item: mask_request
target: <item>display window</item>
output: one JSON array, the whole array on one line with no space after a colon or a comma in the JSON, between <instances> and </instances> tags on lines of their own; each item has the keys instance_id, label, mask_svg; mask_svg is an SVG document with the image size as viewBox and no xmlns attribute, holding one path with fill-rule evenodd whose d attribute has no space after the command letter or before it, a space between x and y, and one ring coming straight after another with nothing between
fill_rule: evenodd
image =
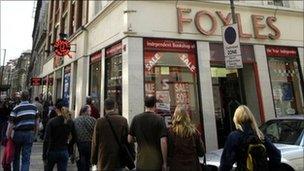
<instances>
[{"instance_id":1,"label":"display window","mask_svg":"<svg viewBox=\"0 0 304 171\"><path fill-rule=\"evenodd\" d=\"M122 49L122 43L120 42L106 49L105 70L105 99L108 98L112 98L116 103L119 114L122 114L122 53L121 55Z\"/></svg>"},{"instance_id":2,"label":"display window","mask_svg":"<svg viewBox=\"0 0 304 171\"><path fill-rule=\"evenodd\" d=\"M66 104L66 106L69 106L70 100L69 101L70 97L70 88L71 72L71 65L69 65L65 67L64 70L64 75L63 90L63 98Z\"/></svg>"},{"instance_id":3,"label":"display window","mask_svg":"<svg viewBox=\"0 0 304 171\"><path fill-rule=\"evenodd\" d=\"M268 59L268 65L272 88L273 98L275 110L277 116L283 116L297 114L303 114L304 109L302 84L302 80L300 72L300 67L298 59L297 50L296 48L288 47L282 47L266 46L266 52Z\"/></svg>"},{"instance_id":4,"label":"display window","mask_svg":"<svg viewBox=\"0 0 304 171\"><path fill-rule=\"evenodd\" d=\"M200 123L198 89L197 70L196 50L195 43L191 41L164 40L158 39L145 39L144 43L145 47L144 57L145 77L145 96L149 96L153 95L157 98L156 113L163 115L165 117L167 125L170 125L172 116L177 105L181 105L185 108L193 122L198 126Z\"/></svg>"},{"instance_id":5,"label":"display window","mask_svg":"<svg viewBox=\"0 0 304 171\"><path fill-rule=\"evenodd\" d=\"M91 97L94 103L95 107L99 110L100 110L101 89L101 58L102 54L101 51L98 51L91 55L90 60L90 79L89 90L89 94Z\"/></svg>"}]
</instances>

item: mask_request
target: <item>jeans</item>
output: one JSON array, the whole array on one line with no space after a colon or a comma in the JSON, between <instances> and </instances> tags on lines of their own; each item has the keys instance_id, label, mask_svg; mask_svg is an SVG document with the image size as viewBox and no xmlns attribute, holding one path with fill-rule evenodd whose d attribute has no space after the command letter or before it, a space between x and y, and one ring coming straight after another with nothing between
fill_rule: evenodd
<instances>
[{"instance_id":1,"label":"jeans","mask_svg":"<svg viewBox=\"0 0 304 171\"><path fill-rule=\"evenodd\" d=\"M50 151L48 152L47 161L45 168L45 171L52 171L54 167L55 164L57 164L57 170L60 171L67 171L67 167L69 156L67 148L66 150L60 150Z\"/></svg>"},{"instance_id":2,"label":"jeans","mask_svg":"<svg viewBox=\"0 0 304 171\"><path fill-rule=\"evenodd\" d=\"M79 171L90 171L90 165L91 149L91 142L79 142L77 143L79 154L79 160L77 166Z\"/></svg>"},{"instance_id":3,"label":"jeans","mask_svg":"<svg viewBox=\"0 0 304 171\"><path fill-rule=\"evenodd\" d=\"M20 169L20 154L22 150L22 158L21 171L29 171L30 162L31 150L33 143L34 136L34 132L32 131L15 131L13 138L13 140L15 144L15 148L13 166L13 170L15 171L19 171Z\"/></svg>"}]
</instances>

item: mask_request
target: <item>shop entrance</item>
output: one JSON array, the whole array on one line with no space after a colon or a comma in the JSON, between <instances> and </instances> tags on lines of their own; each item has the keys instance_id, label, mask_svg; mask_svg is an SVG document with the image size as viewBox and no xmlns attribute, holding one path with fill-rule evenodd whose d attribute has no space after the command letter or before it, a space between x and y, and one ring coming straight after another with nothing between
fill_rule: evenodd
<instances>
[{"instance_id":1,"label":"shop entrance","mask_svg":"<svg viewBox=\"0 0 304 171\"><path fill-rule=\"evenodd\" d=\"M234 128L233 117L235 109L241 104L244 104L244 99L241 98L242 94L241 93L241 86L239 83L239 75L237 70L227 70L223 67L211 67L214 102L215 112L217 131L218 139L218 143L219 147L223 147L226 139L228 135Z\"/></svg>"}]
</instances>

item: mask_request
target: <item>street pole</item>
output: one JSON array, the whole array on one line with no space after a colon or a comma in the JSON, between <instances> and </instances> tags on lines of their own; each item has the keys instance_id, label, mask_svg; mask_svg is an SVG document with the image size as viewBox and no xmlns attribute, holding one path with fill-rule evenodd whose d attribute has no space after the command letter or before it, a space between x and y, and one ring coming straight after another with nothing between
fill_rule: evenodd
<instances>
[{"instance_id":1,"label":"street pole","mask_svg":"<svg viewBox=\"0 0 304 171\"><path fill-rule=\"evenodd\" d=\"M238 80L240 88L239 86L240 93L241 103L242 104L246 104L245 97L245 92L244 88L243 75L242 68L239 68L238 71L238 75L239 79ZM230 5L232 18L233 24L237 24L237 20L235 12L234 0L230 0Z\"/></svg>"},{"instance_id":2,"label":"street pole","mask_svg":"<svg viewBox=\"0 0 304 171\"><path fill-rule=\"evenodd\" d=\"M0 85L2 85L3 81L2 83L4 69L5 65L4 67L5 63L6 53L6 49L2 49L4 50L3 64L2 68L0 81L1 81Z\"/></svg>"}]
</instances>

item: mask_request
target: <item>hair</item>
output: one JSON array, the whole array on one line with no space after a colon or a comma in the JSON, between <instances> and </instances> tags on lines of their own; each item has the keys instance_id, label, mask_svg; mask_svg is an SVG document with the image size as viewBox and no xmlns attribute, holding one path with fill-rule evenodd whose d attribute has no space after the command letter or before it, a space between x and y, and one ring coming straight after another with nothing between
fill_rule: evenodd
<instances>
[{"instance_id":1,"label":"hair","mask_svg":"<svg viewBox=\"0 0 304 171\"><path fill-rule=\"evenodd\" d=\"M39 101L39 97L35 97L35 101Z\"/></svg>"},{"instance_id":2,"label":"hair","mask_svg":"<svg viewBox=\"0 0 304 171\"><path fill-rule=\"evenodd\" d=\"M247 124L249 124L252 129L256 135L257 135L260 140L264 140L264 136L262 132L259 129L257 125L257 123L252 113L248 107L244 105L240 105L235 111L233 119L233 121L237 130L239 130L244 131L242 125Z\"/></svg>"},{"instance_id":3,"label":"hair","mask_svg":"<svg viewBox=\"0 0 304 171\"><path fill-rule=\"evenodd\" d=\"M177 135L178 135L182 137L188 137L192 135L196 132L196 128L195 127L191 122L191 120L189 116L186 112L184 108L180 106L177 106L174 113L172 120L172 131Z\"/></svg>"},{"instance_id":4,"label":"hair","mask_svg":"<svg viewBox=\"0 0 304 171\"><path fill-rule=\"evenodd\" d=\"M105 110L113 110L115 107L115 101L113 99L109 98L107 98L104 103L104 106Z\"/></svg>"},{"instance_id":5,"label":"hair","mask_svg":"<svg viewBox=\"0 0 304 171\"><path fill-rule=\"evenodd\" d=\"M59 110L61 110L63 108L64 104L64 100L62 99L57 99L56 104L55 102L55 107Z\"/></svg>"},{"instance_id":6,"label":"hair","mask_svg":"<svg viewBox=\"0 0 304 171\"><path fill-rule=\"evenodd\" d=\"M63 107L62 110L61 114L64 118L64 122L66 125L67 121L67 120L71 119L70 112L68 109L69 108Z\"/></svg>"},{"instance_id":7,"label":"hair","mask_svg":"<svg viewBox=\"0 0 304 171\"><path fill-rule=\"evenodd\" d=\"M22 91L21 94L21 99L22 101L26 101L29 100L29 92L27 91Z\"/></svg>"},{"instance_id":8,"label":"hair","mask_svg":"<svg viewBox=\"0 0 304 171\"><path fill-rule=\"evenodd\" d=\"M147 108L151 108L155 107L155 105L157 101L155 96L148 96L146 97L145 98L145 102L144 100L145 105Z\"/></svg>"},{"instance_id":9,"label":"hair","mask_svg":"<svg viewBox=\"0 0 304 171\"><path fill-rule=\"evenodd\" d=\"M86 96L86 104L90 105L91 103L92 105L92 99L89 95L87 98Z\"/></svg>"},{"instance_id":10,"label":"hair","mask_svg":"<svg viewBox=\"0 0 304 171\"><path fill-rule=\"evenodd\" d=\"M79 115L80 116L88 114L88 109L91 107L88 105L83 106L80 110Z\"/></svg>"}]
</instances>

